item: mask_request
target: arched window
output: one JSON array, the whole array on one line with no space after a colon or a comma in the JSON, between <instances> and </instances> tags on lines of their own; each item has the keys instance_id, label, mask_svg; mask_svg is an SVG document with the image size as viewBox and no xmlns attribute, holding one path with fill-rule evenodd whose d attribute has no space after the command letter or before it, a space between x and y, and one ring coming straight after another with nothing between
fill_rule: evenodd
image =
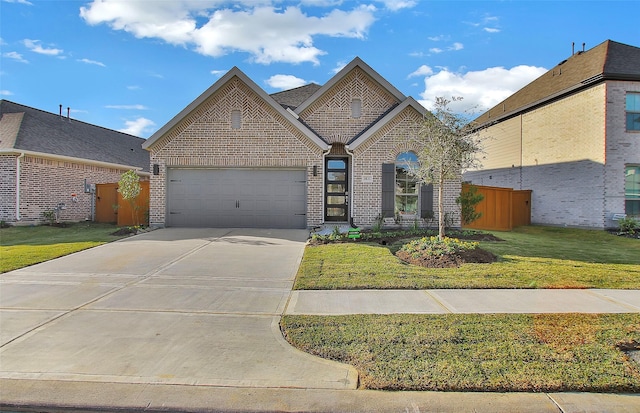
<instances>
[{"instance_id":1,"label":"arched window","mask_svg":"<svg viewBox=\"0 0 640 413\"><path fill-rule=\"evenodd\" d=\"M419 187L418 182L410 173L411 170L415 170L419 165L417 155L412 152L403 152L397 156L395 164L395 210L397 214L404 215L419 215L418 203Z\"/></svg>"}]
</instances>

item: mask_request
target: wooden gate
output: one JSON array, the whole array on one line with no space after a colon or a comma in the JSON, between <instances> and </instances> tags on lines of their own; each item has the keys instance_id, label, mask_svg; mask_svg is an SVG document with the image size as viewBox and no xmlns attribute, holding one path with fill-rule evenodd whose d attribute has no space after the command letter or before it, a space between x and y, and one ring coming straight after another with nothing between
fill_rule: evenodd
<instances>
[{"instance_id":1,"label":"wooden gate","mask_svg":"<svg viewBox=\"0 0 640 413\"><path fill-rule=\"evenodd\" d=\"M134 225L134 222L131 205L122 198L121 194L117 192L118 187L118 183L110 183L106 184L96 184L96 222L115 223L119 226L129 226ZM141 181L141 192L137 199L134 206L137 212L137 220L139 225L148 225L149 197L149 181Z\"/></svg>"},{"instance_id":2,"label":"wooden gate","mask_svg":"<svg viewBox=\"0 0 640 413\"><path fill-rule=\"evenodd\" d=\"M476 186L477 192L485 197L476 207L476 212L482 213L481 217L470 224L463 225L464 228L487 230L510 230L517 226L530 225L531 221L531 190L514 190L511 188L506 188L482 186ZM471 185L467 184L462 184L462 192L468 191Z\"/></svg>"}]
</instances>

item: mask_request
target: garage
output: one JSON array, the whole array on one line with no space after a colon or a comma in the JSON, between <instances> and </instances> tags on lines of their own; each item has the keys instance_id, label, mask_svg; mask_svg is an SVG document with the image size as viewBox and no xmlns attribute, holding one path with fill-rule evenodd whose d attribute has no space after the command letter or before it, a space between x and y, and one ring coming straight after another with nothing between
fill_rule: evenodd
<instances>
[{"instance_id":1,"label":"garage","mask_svg":"<svg viewBox=\"0 0 640 413\"><path fill-rule=\"evenodd\" d=\"M262 169L258 168L218 169L205 169L169 168L167 172L167 212L166 220L167 226L180 227L286 228L306 228L306 171L294 169Z\"/></svg>"}]
</instances>

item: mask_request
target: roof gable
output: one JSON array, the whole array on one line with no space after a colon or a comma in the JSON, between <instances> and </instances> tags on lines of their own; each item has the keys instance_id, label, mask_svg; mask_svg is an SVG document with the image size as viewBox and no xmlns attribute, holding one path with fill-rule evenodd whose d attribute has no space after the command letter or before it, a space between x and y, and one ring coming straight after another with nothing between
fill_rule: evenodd
<instances>
[{"instance_id":1,"label":"roof gable","mask_svg":"<svg viewBox=\"0 0 640 413\"><path fill-rule=\"evenodd\" d=\"M199 96L167 123L151 136L143 146L144 149L150 149L165 137L175 128L180 126L188 117L217 92L219 91L235 78L237 78L249 88L254 93L271 107L311 141L324 150L328 149L328 145L297 119L293 112L284 108L238 68L234 67Z\"/></svg>"},{"instance_id":2,"label":"roof gable","mask_svg":"<svg viewBox=\"0 0 640 413\"><path fill-rule=\"evenodd\" d=\"M358 57L356 57L325 84L314 93L300 105L296 108L295 113L300 114L306 109L330 90L353 70L357 67L361 69L376 82L386 91L393 96L400 102L405 100L407 98L401 92Z\"/></svg>"},{"instance_id":3,"label":"roof gable","mask_svg":"<svg viewBox=\"0 0 640 413\"><path fill-rule=\"evenodd\" d=\"M553 68L477 118L475 122L478 126L512 116L521 111L574 91L584 88L608 79L617 80L640 80L640 48L608 40L587 51L576 53L561 62Z\"/></svg>"},{"instance_id":4,"label":"roof gable","mask_svg":"<svg viewBox=\"0 0 640 413\"><path fill-rule=\"evenodd\" d=\"M348 143L347 148L350 150L354 150L364 143L369 139L388 125L401 113L408 108L412 108L416 111L423 117L429 112L412 97L407 97L402 103L395 107L377 122L354 139Z\"/></svg>"},{"instance_id":5,"label":"roof gable","mask_svg":"<svg viewBox=\"0 0 640 413\"><path fill-rule=\"evenodd\" d=\"M3 135L2 141L5 140L5 129L11 129L14 135L1 144L0 148L5 152L10 151L16 152L23 151L115 164L149 171L149 154L141 148L144 139L116 131L37 109L5 100L0 100L0 111ZM15 122L21 115L20 123Z\"/></svg>"}]
</instances>

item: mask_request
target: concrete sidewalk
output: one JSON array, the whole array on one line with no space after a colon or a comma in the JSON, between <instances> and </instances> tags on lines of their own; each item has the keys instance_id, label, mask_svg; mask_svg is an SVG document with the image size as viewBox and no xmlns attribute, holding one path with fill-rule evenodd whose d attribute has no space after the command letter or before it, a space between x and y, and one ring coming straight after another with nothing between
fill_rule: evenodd
<instances>
[{"instance_id":1,"label":"concrete sidewalk","mask_svg":"<svg viewBox=\"0 0 640 413\"><path fill-rule=\"evenodd\" d=\"M313 290L293 291L284 314L298 315L388 314L405 313L414 314L483 313L640 313L640 290L610 290L600 289L578 290L541 290L467 289L437 290Z\"/></svg>"}]
</instances>

